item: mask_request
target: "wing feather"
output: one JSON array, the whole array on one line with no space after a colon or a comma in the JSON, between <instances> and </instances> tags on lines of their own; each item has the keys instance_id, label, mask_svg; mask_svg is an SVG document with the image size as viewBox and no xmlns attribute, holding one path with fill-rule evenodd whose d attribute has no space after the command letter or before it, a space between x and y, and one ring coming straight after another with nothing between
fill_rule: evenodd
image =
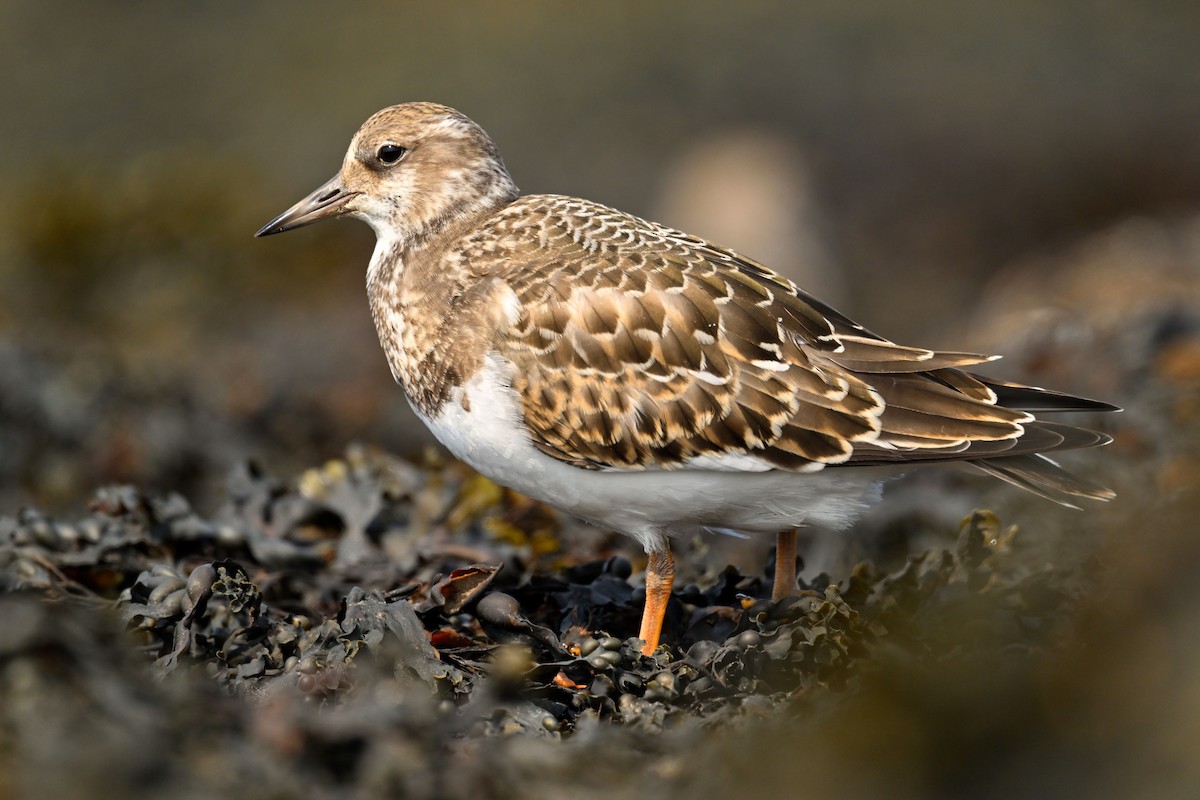
<instances>
[{"instance_id":1,"label":"wing feather","mask_svg":"<svg viewBox=\"0 0 1200 800\"><path fill-rule=\"evenodd\" d=\"M1042 491L1099 496L1099 488L1060 475L1052 461L1032 457L1040 452L1102 444L1103 435L1035 420L1032 411L1112 408L1104 404L976 376L961 369L994 360L989 356L902 346L875 335L756 262L696 238L584 201L542 196L516 201L512 214L541 213L540 224L509 227L490 253L490 276L504 281L517 298L516 320L496 337L495 348L514 364L513 385L522 400L526 424L536 447L559 460L594 469L686 468L691 461L733 469L813 471L827 465L899 464L954 460L974 461L1005 480Z\"/></svg>"}]
</instances>

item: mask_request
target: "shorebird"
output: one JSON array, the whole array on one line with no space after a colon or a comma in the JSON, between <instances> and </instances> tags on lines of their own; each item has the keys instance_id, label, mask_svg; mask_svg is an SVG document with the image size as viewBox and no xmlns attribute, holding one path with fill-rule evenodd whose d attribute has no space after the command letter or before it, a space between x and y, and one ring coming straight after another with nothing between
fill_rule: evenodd
<instances>
[{"instance_id":1,"label":"shorebird","mask_svg":"<svg viewBox=\"0 0 1200 800\"><path fill-rule=\"evenodd\" d=\"M878 497L882 478L900 468L946 462L966 464L1067 505L1070 497L1110 499L1110 490L1066 473L1044 453L1106 444L1107 435L1041 419L1041 412L1116 410L1106 403L982 377L962 369L993 360L988 356L899 345L871 332L752 259L698 237L581 198L520 194L490 136L468 117L442 104L406 103L374 113L354 136L337 175L257 231L262 237L333 217L354 216L373 227L377 240L366 277L371 312L391 370L416 413L452 454L492 480L595 524L626 533L648 552L645 606L639 635L646 655L657 648L674 577L671 538L705 529L778 535L774 598L795 589L795 528L804 524L843 529Z\"/></svg>"}]
</instances>

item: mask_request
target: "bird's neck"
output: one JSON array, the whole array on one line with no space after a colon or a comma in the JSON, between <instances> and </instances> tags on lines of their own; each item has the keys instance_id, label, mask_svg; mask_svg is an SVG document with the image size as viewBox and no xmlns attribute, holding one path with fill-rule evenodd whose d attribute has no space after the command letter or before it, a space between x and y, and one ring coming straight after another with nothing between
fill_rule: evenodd
<instances>
[{"instance_id":1,"label":"bird's neck","mask_svg":"<svg viewBox=\"0 0 1200 800\"><path fill-rule=\"evenodd\" d=\"M478 331L469 317L480 312L468 298L470 281L467 263L447 256L460 240L516 197L512 196L503 195L486 204L460 210L457 215L414 236L388 230L377 231L377 241L367 274L367 289L376 330L395 379L403 386L413 404L431 416L453 387L470 371L471 345Z\"/></svg>"},{"instance_id":2,"label":"bird's neck","mask_svg":"<svg viewBox=\"0 0 1200 800\"><path fill-rule=\"evenodd\" d=\"M367 271L367 287L372 297L395 297L414 292L423 296L442 295L448 298L463 270L444 263L446 255L460 239L517 198L519 192L510 180L507 185L498 187L496 192L457 206L415 228L399 224L371 224L376 233L376 245Z\"/></svg>"}]
</instances>

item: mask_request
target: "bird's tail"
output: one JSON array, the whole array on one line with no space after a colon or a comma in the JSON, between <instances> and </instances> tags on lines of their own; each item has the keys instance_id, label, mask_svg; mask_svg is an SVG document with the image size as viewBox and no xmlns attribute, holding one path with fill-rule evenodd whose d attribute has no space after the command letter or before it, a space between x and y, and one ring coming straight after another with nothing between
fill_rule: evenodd
<instances>
[{"instance_id":1,"label":"bird's tail","mask_svg":"<svg viewBox=\"0 0 1200 800\"><path fill-rule=\"evenodd\" d=\"M973 466L982 471L1058 504L1073 508L1080 508L1068 498L1076 497L1104 501L1112 500L1117 495L1111 489L1071 474L1052 459L1040 453L1027 453L1018 455L968 462ZM1094 444L1103 444L1112 439L1101 434L1094 434L1102 439Z\"/></svg>"}]
</instances>

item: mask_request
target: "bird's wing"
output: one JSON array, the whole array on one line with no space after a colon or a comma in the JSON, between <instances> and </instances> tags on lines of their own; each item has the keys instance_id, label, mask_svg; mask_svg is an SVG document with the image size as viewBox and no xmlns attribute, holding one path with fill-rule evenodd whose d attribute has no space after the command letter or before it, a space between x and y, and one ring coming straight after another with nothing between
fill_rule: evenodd
<instances>
[{"instance_id":1,"label":"bird's wing","mask_svg":"<svg viewBox=\"0 0 1200 800\"><path fill-rule=\"evenodd\" d=\"M524 421L537 448L561 461L596 469L686 468L755 471L774 469L813 471L832 464L975 458L1052 448L1056 433L1043 430L1024 448L1017 443L1038 428L1031 413L998 405L994 388L958 368L991 360L984 356L901 346L874 335L759 264L705 241L587 201L551 196L525 197L476 238L474 260L504 284L512 325L500 333L496 348L515 365L513 385L523 404Z\"/></svg>"}]
</instances>

